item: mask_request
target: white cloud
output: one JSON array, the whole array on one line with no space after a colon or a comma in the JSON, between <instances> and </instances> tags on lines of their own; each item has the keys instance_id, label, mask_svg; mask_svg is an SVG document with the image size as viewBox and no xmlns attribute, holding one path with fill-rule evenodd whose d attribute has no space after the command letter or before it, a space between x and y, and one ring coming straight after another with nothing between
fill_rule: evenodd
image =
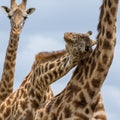
<instances>
[{"instance_id":1,"label":"white cloud","mask_svg":"<svg viewBox=\"0 0 120 120\"><path fill-rule=\"evenodd\" d=\"M29 42L27 48L28 46L28 50L29 49L32 51L37 53L41 51L50 51L64 49L65 47L64 48L65 45L60 42L64 40L62 38L58 39L60 40L49 37L38 35L33 35L35 36L31 36L29 39Z\"/></svg>"},{"instance_id":2,"label":"white cloud","mask_svg":"<svg viewBox=\"0 0 120 120\"><path fill-rule=\"evenodd\" d=\"M117 86L111 86L113 85L109 86L111 85L105 85L102 90L103 94L107 100L108 101L114 104L110 104L115 106L117 107L120 107L120 100L119 102L120 98L120 88L115 87Z\"/></svg>"},{"instance_id":3,"label":"white cloud","mask_svg":"<svg viewBox=\"0 0 120 120\"><path fill-rule=\"evenodd\" d=\"M106 111L107 112L108 120L119 120L120 106L120 88L118 88L115 86L109 85L105 85L102 89L102 94L103 98Z\"/></svg>"},{"instance_id":4,"label":"white cloud","mask_svg":"<svg viewBox=\"0 0 120 120\"><path fill-rule=\"evenodd\" d=\"M66 86L67 84L70 80L72 76L72 74L74 69L72 69L72 70L60 79L56 81L56 82L51 85L54 93L56 95L61 92L62 92L62 91Z\"/></svg>"},{"instance_id":5,"label":"white cloud","mask_svg":"<svg viewBox=\"0 0 120 120\"><path fill-rule=\"evenodd\" d=\"M119 113L113 112L108 112L107 115L108 120L119 120Z\"/></svg>"}]
</instances>

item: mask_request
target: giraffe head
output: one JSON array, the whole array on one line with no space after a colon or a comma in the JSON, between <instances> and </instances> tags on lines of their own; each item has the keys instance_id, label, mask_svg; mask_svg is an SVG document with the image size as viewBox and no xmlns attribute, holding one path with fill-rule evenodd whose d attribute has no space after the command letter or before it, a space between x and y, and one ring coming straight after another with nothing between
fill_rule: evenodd
<instances>
[{"instance_id":1,"label":"giraffe head","mask_svg":"<svg viewBox=\"0 0 120 120\"><path fill-rule=\"evenodd\" d=\"M35 10L35 8L30 8L27 10L26 11L26 6L27 0L22 0L21 4L17 5L15 1L16 0L11 0L11 7L9 8L5 6L2 6L2 8L7 14L10 20L12 29L14 33L19 34L20 34L21 31L24 25L24 23L26 19L28 16L28 15L32 14Z\"/></svg>"},{"instance_id":2,"label":"giraffe head","mask_svg":"<svg viewBox=\"0 0 120 120\"><path fill-rule=\"evenodd\" d=\"M69 54L77 60L75 61L82 59L84 59L90 55L92 51L92 46L96 44L96 41L91 40L89 37L92 33L93 32L89 31L85 34L78 33L68 32L64 34L64 39L66 43L66 49Z\"/></svg>"}]
</instances>

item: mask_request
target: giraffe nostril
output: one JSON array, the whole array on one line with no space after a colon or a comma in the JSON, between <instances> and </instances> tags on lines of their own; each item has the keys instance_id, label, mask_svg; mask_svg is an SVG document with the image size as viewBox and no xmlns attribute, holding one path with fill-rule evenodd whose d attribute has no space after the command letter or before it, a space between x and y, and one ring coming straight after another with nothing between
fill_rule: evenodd
<instances>
[{"instance_id":1,"label":"giraffe nostril","mask_svg":"<svg viewBox=\"0 0 120 120\"><path fill-rule=\"evenodd\" d=\"M89 51L89 46L86 46L85 49L85 51Z\"/></svg>"}]
</instances>

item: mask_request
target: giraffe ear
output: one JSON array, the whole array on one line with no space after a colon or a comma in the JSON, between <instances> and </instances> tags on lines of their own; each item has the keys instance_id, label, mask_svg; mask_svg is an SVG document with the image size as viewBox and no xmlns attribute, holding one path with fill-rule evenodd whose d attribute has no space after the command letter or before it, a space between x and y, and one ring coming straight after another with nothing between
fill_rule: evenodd
<instances>
[{"instance_id":1,"label":"giraffe ear","mask_svg":"<svg viewBox=\"0 0 120 120\"><path fill-rule=\"evenodd\" d=\"M35 8L30 8L26 11L28 15L31 15L35 10Z\"/></svg>"},{"instance_id":2,"label":"giraffe ear","mask_svg":"<svg viewBox=\"0 0 120 120\"><path fill-rule=\"evenodd\" d=\"M10 11L10 9L9 8L5 6L1 6L2 10L6 13L8 14Z\"/></svg>"}]
</instances>

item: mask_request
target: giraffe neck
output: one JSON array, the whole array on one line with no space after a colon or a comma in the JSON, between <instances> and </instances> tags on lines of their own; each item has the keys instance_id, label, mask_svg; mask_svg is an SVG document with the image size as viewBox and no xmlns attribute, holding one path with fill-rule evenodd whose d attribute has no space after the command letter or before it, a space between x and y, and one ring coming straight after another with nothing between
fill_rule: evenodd
<instances>
[{"instance_id":1,"label":"giraffe neck","mask_svg":"<svg viewBox=\"0 0 120 120\"><path fill-rule=\"evenodd\" d=\"M56 120L61 119L67 120L68 119L72 119L89 120L94 119L93 113L95 110L98 94L103 83L105 79L113 59L115 43L116 39L116 17L118 5L118 0L103 0L103 4L101 8L100 21L98 27L98 29L99 33L97 38L98 40L98 44L96 48L89 58L83 62L79 64L74 73L70 81L64 91L54 98L49 102L48 102L42 107L37 111L35 120L43 119L47 118L46 119L50 120L51 118L55 118ZM106 120L106 117L103 116L102 120ZM43 113L42 115L40 114Z\"/></svg>"},{"instance_id":2,"label":"giraffe neck","mask_svg":"<svg viewBox=\"0 0 120 120\"><path fill-rule=\"evenodd\" d=\"M32 76L30 82L31 89L30 87L29 90L28 89L30 95L30 97L32 93L30 92L34 91L34 95L35 94L33 98L31 96L31 99L36 99L36 98L34 97L39 95L39 99L37 98L39 100L41 101L38 101L39 103L43 101L44 102L45 100L43 96L42 96L51 83L55 82L57 80L63 76L68 72L75 66L74 62L73 62L68 54L65 54L65 55L57 59L50 61L47 62L43 64L41 62L37 62L37 66L39 67L35 67L34 66L33 64L32 72ZM36 62L35 65L36 66Z\"/></svg>"},{"instance_id":3,"label":"giraffe neck","mask_svg":"<svg viewBox=\"0 0 120 120\"><path fill-rule=\"evenodd\" d=\"M9 95L11 94L13 90L14 74L15 70L16 58L17 51L19 38L19 35L16 34L11 30L9 42L6 53L5 60L4 64L3 71L0 83L0 103Z\"/></svg>"},{"instance_id":4,"label":"giraffe neck","mask_svg":"<svg viewBox=\"0 0 120 120\"><path fill-rule=\"evenodd\" d=\"M104 0L101 9L100 21L98 27L99 33L97 37L98 41L98 44L96 48L90 57L83 63L79 64L74 73L71 80L66 88L66 96L67 96L69 92L69 98L73 92L74 91L76 94L75 99L78 100L80 99L79 103L82 102L80 108L81 106L81 110L86 108L87 105L91 105L92 107L92 112L90 113L93 113L95 109L97 96L105 79L113 59L115 43L116 41L116 17L118 4L118 0ZM70 91L73 90L72 92L70 95ZM84 116L86 114L85 112ZM91 116L90 114L89 118ZM77 95L78 93L78 97Z\"/></svg>"},{"instance_id":5,"label":"giraffe neck","mask_svg":"<svg viewBox=\"0 0 120 120\"><path fill-rule=\"evenodd\" d=\"M86 73L85 76L88 80L87 82L86 80L86 85L89 84L91 89L91 90L95 92L95 95L99 92L104 81L107 75L111 64L113 59L114 54L114 50L116 41L116 24L118 4L118 0L103 0L103 3L101 7L100 20L99 24L98 25L98 30L99 32L97 37L98 41L98 44L95 50L88 61L88 62L85 68ZM87 74L87 70L88 68L88 72ZM87 86L86 87L87 89Z\"/></svg>"},{"instance_id":6,"label":"giraffe neck","mask_svg":"<svg viewBox=\"0 0 120 120\"><path fill-rule=\"evenodd\" d=\"M32 116L36 115L34 114L36 110L36 109L42 105L42 101L43 103L48 102L46 101L51 99L47 98L49 88L49 84L52 82L53 82L58 79L58 78L64 76L62 75L67 74L64 72L68 72L71 68L75 66L74 62L73 62L68 54L65 54L65 56L61 55L59 56L63 56L56 59L56 57L55 57L54 61L52 57L52 60L46 64L42 64L41 61L38 61L37 64L35 60L35 64L34 62L31 72L26 77L21 85L18 90L17 90L8 97L0 106L1 106L0 108L8 103L9 100L9 105L10 109L12 112L12 114L9 114L9 117L13 116L11 117L14 119L19 119L22 115L22 119L23 117L26 119L30 118L29 115L30 112L31 116ZM43 78L42 74L46 76L47 75L49 74L51 76L49 81L46 77ZM4 110L0 110L1 114L0 115L2 114ZM16 108L17 105L17 107L17 110L12 108ZM64 67L64 71L62 71L63 69ZM19 109L20 109L22 110L19 111ZM42 88L42 89L39 88L43 87ZM18 107L18 106L22 106L20 107ZM6 118L6 116L3 117ZM32 119L35 117L31 118ZM44 60L46 60L45 58ZM48 74L45 74L46 73ZM52 79L54 80L51 80ZM43 89L45 90L42 90ZM47 92L47 95L46 94ZM8 119L8 116L7 117Z\"/></svg>"}]
</instances>

